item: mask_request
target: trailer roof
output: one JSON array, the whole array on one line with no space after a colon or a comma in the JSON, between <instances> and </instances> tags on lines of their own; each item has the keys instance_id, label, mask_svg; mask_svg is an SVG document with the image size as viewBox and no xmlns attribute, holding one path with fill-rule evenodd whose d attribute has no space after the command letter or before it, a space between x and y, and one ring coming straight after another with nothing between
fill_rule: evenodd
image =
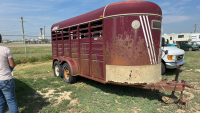
<instances>
[{"instance_id":1,"label":"trailer roof","mask_svg":"<svg viewBox=\"0 0 200 113\"><path fill-rule=\"evenodd\" d=\"M86 23L90 21L94 21L99 19L112 17L114 16L131 15L135 15L133 14L140 15L148 14L153 15L162 16L162 11L160 7L156 4L151 2L145 1L125 1L123 2L119 2L111 4L108 5L98 9L92 11L75 17L62 21L52 25L51 30L54 29L52 30L60 29L68 27L75 25ZM54 28L55 26L56 28L56 29Z\"/></svg>"}]
</instances>

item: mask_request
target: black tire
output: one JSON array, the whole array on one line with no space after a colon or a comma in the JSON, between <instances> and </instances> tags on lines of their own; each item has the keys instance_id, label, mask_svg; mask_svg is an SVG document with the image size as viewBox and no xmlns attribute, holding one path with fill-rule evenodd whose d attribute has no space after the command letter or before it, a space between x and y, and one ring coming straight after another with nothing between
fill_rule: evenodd
<instances>
[{"instance_id":1,"label":"black tire","mask_svg":"<svg viewBox=\"0 0 200 113\"><path fill-rule=\"evenodd\" d=\"M164 74L166 69L164 63L162 61L161 70L161 74L163 75Z\"/></svg>"},{"instance_id":2,"label":"black tire","mask_svg":"<svg viewBox=\"0 0 200 113\"><path fill-rule=\"evenodd\" d=\"M53 65L54 75L56 77L61 77L62 75L62 69L59 63L57 62L59 61L55 61Z\"/></svg>"},{"instance_id":3,"label":"black tire","mask_svg":"<svg viewBox=\"0 0 200 113\"><path fill-rule=\"evenodd\" d=\"M76 80L76 76L72 76L71 74L71 70L68 64L66 63L64 63L62 67L62 71L63 79L65 82L70 83L70 84L75 82Z\"/></svg>"},{"instance_id":4,"label":"black tire","mask_svg":"<svg viewBox=\"0 0 200 113\"><path fill-rule=\"evenodd\" d=\"M192 51L192 50L191 46L189 49L188 47L188 51Z\"/></svg>"}]
</instances>

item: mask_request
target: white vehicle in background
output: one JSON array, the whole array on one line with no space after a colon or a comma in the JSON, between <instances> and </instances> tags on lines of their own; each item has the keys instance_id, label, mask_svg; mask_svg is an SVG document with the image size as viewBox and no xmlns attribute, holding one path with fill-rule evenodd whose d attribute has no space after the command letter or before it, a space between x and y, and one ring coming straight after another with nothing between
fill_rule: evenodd
<instances>
[{"instance_id":1,"label":"white vehicle in background","mask_svg":"<svg viewBox=\"0 0 200 113\"><path fill-rule=\"evenodd\" d=\"M181 66L183 66L185 64L184 57L185 53L184 50L180 49L176 47L174 47L168 46L168 42L167 41L166 43L164 38L162 38L162 62L161 71L163 75L166 70L166 68L169 69L173 69L177 68L176 65Z\"/></svg>"},{"instance_id":2,"label":"white vehicle in background","mask_svg":"<svg viewBox=\"0 0 200 113\"><path fill-rule=\"evenodd\" d=\"M192 33L191 36L191 42L197 42L195 43L200 44L200 33Z\"/></svg>"}]
</instances>

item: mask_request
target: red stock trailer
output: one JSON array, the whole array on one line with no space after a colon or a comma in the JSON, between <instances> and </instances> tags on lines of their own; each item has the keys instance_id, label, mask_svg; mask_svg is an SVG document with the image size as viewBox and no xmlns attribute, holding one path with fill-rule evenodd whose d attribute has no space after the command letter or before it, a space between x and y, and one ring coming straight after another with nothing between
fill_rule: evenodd
<instances>
[{"instance_id":1,"label":"red stock trailer","mask_svg":"<svg viewBox=\"0 0 200 113\"><path fill-rule=\"evenodd\" d=\"M179 73L176 74L176 79L170 82L166 79L162 80L161 69L161 37L162 15L162 10L157 4L145 1L125 1L123 2L114 3L79 16L62 21L52 25L51 29L52 47L52 55L54 74L57 77L63 77L64 81L68 83L72 83L75 82L77 76L81 76L90 79L106 84L108 83L113 84L156 90L164 90L173 91L172 96L174 95L174 91L179 91L183 92L185 86L186 87L193 88L193 86L185 83L185 81L178 81L178 77ZM177 72L179 72L179 68L177 68Z\"/></svg>"}]
</instances>

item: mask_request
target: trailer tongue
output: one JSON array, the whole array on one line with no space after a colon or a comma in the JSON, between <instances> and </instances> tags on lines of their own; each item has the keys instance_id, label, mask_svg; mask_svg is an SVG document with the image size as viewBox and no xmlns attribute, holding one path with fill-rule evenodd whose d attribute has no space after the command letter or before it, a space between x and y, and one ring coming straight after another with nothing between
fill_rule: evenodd
<instances>
[{"instance_id":1,"label":"trailer tongue","mask_svg":"<svg viewBox=\"0 0 200 113\"><path fill-rule=\"evenodd\" d=\"M138 85L140 84L132 86L134 87L146 89L157 90L172 91L172 94L170 95L163 96L162 99L165 103L170 104L179 102L179 104L185 105L185 108L187 111L188 107L188 103L187 98L188 97L184 98L183 92L185 88L186 87L190 88L194 88L194 86L186 83L187 82L183 80L179 81L178 80L180 70L180 66L176 65L177 67L175 79L176 80L170 81L168 79L164 79L161 81L156 83L145 85L147 84ZM174 96L175 91L180 91L181 93L179 100L175 95Z\"/></svg>"}]
</instances>

